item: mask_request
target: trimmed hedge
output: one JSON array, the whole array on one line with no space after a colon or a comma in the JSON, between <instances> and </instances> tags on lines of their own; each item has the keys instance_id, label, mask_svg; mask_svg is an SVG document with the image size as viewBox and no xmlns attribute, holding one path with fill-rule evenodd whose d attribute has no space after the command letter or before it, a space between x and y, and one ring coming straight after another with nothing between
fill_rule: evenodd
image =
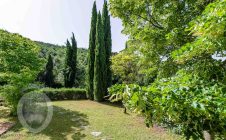
<instances>
[{"instance_id":1,"label":"trimmed hedge","mask_svg":"<svg viewBox=\"0 0 226 140\"><path fill-rule=\"evenodd\" d=\"M51 100L74 100L87 99L86 94L86 90L82 89L74 88L62 88L58 89L50 88L43 88L38 91L39 93L43 93L47 95Z\"/></svg>"}]
</instances>

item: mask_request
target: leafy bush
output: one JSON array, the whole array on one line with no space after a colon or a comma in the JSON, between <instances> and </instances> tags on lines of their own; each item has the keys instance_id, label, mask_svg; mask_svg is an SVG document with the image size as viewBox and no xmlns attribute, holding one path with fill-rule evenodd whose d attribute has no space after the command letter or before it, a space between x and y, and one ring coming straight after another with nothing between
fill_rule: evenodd
<instances>
[{"instance_id":1,"label":"leafy bush","mask_svg":"<svg viewBox=\"0 0 226 140\"><path fill-rule=\"evenodd\" d=\"M12 115L16 115L16 111L18 102L25 92L24 89L26 89L29 85L31 83L34 81L42 65L42 59L40 59L38 55L40 50L38 46L36 46L34 42L26 38L25 38L18 34L13 34L6 31L0 30L0 94L2 94L7 103L7 104L11 109L11 113Z\"/></svg>"},{"instance_id":2,"label":"leafy bush","mask_svg":"<svg viewBox=\"0 0 226 140\"><path fill-rule=\"evenodd\" d=\"M128 107L131 111L132 109L132 104L130 102L132 101L131 97L132 97L128 90L129 89L131 89L133 92L132 93L135 91L140 91L140 86L133 84L128 85L122 84L118 84L114 85L108 89L108 91L110 95L109 101L110 100L112 102L122 102L123 105L125 109L124 112L124 113L128 112L126 110Z\"/></svg>"},{"instance_id":3,"label":"leafy bush","mask_svg":"<svg viewBox=\"0 0 226 140\"><path fill-rule=\"evenodd\" d=\"M44 93L52 100L73 100L86 99L86 90L82 89L74 88L62 88L58 89L48 88L44 88L38 91L38 92L42 94L43 93Z\"/></svg>"},{"instance_id":4,"label":"leafy bush","mask_svg":"<svg viewBox=\"0 0 226 140\"><path fill-rule=\"evenodd\" d=\"M114 102L123 101L123 97L124 91L126 87L126 85L124 84L118 84L114 85L112 87L108 88L108 92L110 95L109 101L110 100L112 102Z\"/></svg>"},{"instance_id":5,"label":"leafy bush","mask_svg":"<svg viewBox=\"0 0 226 140\"><path fill-rule=\"evenodd\" d=\"M168 6L176 4L171 1L161 2L163 1L156 2L144 1L143 2L133 0L129 1L125 0L110 0L112 13L116 16L121 18L125 26L124 32L130 35L133 40L140 41L139 45L141 49L136 52L140 55L138 62L146 75L153 78L149 87L141 87L137 85L129 85L126 90L122 89L123 93L120 94L116 92L115 94L127 96L123 99L127 108L142 114L146 117L146 123L148 126L154 123L162 124L163 123L175 128L184 134L187 139L203 139L203 131L209 131L212 140L216 135L220 139L226 139L226 66L225 54L226 46L226 0L206 1L194 1L178 2L175 6ZM151 13L156 16L155 21L159 22L163 30L159 30L160 26L150 26L150 22L145 22L145 18L141 19L135 15L143 15L150 19L148 7L149 5ZM131 17L128 21L128 15L123 9L130 9L129 16ZM135 23L130 27L131 23ZM161 8L167 5L167 7ZM126 72L124 69L122 72ZM140 26L142 23L143 27Z\"/></svg>"},{"instance_id":6,"label":"leafy bush","mask_svg":"<svg viewBox=\"0 0 226 140\"><path fill-rule=\"evenodd\" d=\"M226 90L226 86L219 83L214 82L208 82L189 76L186 77L178 75L172 78L168 79L162 79L154 83L149 87L141 87L137 85L119 86L112 87L111 91L118 95L110 94L114 95L111 101L115 101L115 99L121 99L123 94L123 104L129 109L145 116L147 126L152 125L155 123L160 124L165 124L173 128L177 128L183 134L188 138L192 137L195 139L203 138L203 131L208 131L212 135L220 137L225 137L226 133L226 111L226 96L225 94Z\"/></svg>"}]
</instances>

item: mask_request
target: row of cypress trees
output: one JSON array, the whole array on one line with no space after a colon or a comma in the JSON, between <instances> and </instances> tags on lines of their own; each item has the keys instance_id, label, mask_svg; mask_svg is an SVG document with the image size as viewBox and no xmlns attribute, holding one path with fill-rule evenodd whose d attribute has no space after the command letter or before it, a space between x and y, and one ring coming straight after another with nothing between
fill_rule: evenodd
<instances>
[{"instance_id":1,"label":"row of cypress trees","mask_svg":"<svg viewBox=\"0 0 226 140\"><path fill-rule=\"evenodd\" d=\"M77 43L75 38L74 33L72 33L71 42L71 44L68 39L66 43L67 49L65 61L64 78L64 86L68 88L72 88L75 84L76 73L77 61ZM38 75L38 80L45 83L45 86L50 87L54 87L56 83L54 83L54 79L53 68L54 66L52 57L49 53L48 60L44 73L40 73L39 77Z\"/></svg>"},{"instance_id":2,"label":"row of cypress trees","mask_svg":"<svg viewBox=\"0 0 226 140\"><path fill-rule=\"evenodd\" d=\"M104 97L107 93L107 88L111 86L112 78L111 67L110 69L111 63L110 59L112 48L111 31L110 18L107 1L105 0L104 3L102 14L97 12L96 2L94 2L92 12L91 26L89 40L88 62L87 75L87 97L92 100L98 101L102 101Z\"/></svg>"}]
</instances>

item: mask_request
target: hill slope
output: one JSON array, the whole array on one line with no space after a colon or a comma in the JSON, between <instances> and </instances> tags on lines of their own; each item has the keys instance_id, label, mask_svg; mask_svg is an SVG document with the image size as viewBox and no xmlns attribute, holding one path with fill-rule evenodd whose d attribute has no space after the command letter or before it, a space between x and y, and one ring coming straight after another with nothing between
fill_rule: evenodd
<instances>
[{"instance_id":1,"label":"hill slope","mask_svg":"<svg viewBox=\"0 0 226 140\"><path fill-rule=\"evenodd\" d=\"M41 47L41 56L46 59L47 59L49 54L51 54L53 58L54 64L54 69L55 81L60 83L63 84L64 79L63 75L64 65L66 53L66 47L64 46L55 45L53 44L36 41L36 44ZM79 87L84 87L85 85L85 74L87 62L86 63L86 58L88 51L87 49L82 48L78 48L78 53L77 60L78 64L77 67L76 82L76 86Z\"/></svg>"}]
</instances>

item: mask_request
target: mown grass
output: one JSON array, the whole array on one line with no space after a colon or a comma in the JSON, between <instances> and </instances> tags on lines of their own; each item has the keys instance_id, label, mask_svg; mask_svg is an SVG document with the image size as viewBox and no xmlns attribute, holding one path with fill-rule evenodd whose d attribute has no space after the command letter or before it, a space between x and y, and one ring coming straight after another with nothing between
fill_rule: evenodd
<instances>
[{"instance_id":1,"label":"mown grass","mask_svg":"<svg viewBox=\"0 0 226 140\"><path fill-rule=\"evenodd\" d=\"M82 139L89 140L173 140L182 139L178 136L158 128L146 128L143 121L143 118L139 117L134 114L123 114L123 108L109 104L102 103L102 104L90 101L58 101L53 103L54 107L54 113L53 118L49 126L43 131L41 133L35 134L30 133L18 123L14 128L2 136L0 139L13 140L15 139L20 140L64 140L69 139L78 140ZM100 136L96 137L92 136L90 132L103 132Z\"/></svg>"}]
</instances>

